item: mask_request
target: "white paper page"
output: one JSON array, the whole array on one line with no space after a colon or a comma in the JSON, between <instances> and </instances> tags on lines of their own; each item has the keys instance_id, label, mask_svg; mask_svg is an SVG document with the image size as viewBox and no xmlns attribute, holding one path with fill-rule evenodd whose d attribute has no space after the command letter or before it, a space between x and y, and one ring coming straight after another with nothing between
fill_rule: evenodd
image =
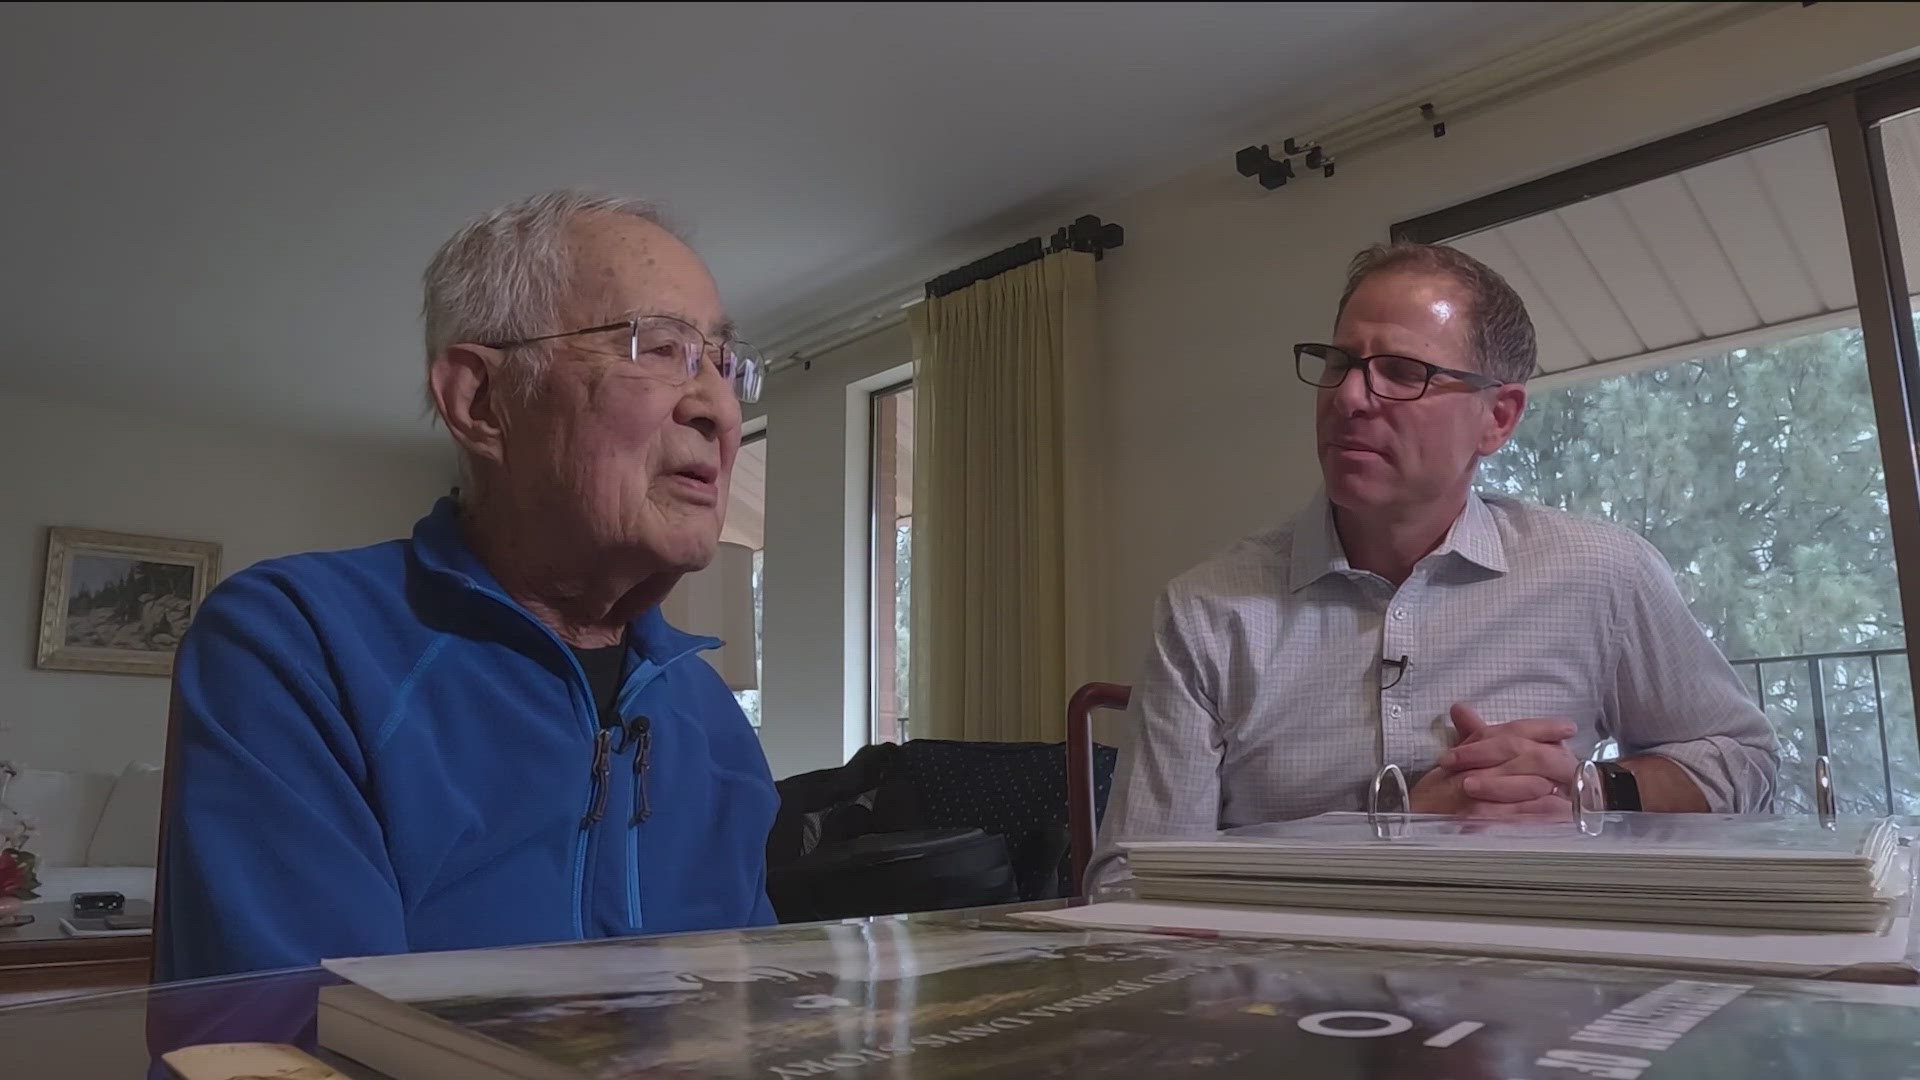
<instances>
[{"instance_id":1,"label":"white paper page","mask_svg":"<svg viewBox=\"0 0 1920 1080\"><path fill-rule=\"evenodd\" d=\"M1017 916L1085 928L1215 934L1428 951L1463 952L1493 956L1565 958L1606 963L1670 966L1748 973L1819 975L1857 965L1905 965L1912 928L1910 913L1902 907L1884 934L1812 933L1715 929L1662 930L1613 924L1479 918L1467 916L1418 916L1131 901L1113 901L1057 911L1025 913Z\"/></svg>"},{"instance_id":2,"label":"white paper page","mask_svg":"<svg viewBox=\"0 0 1920 1080\"><path fill-rule=\"evenodd\" d=\"M1330 812L1307 818L1238 827L1202 839L1145 839L1120 845L1130 853L1221 850L1312 852L1321 856L1348 854L1359 858L1444 856L1458 853L1623 858L1638 862L1672 857L1746 862L1853 859L1865 862L1891 846L1894 830L1889 818L1841 817L1827 828L1811 817L1783 815L1686 814L1609 812L1594 819L1594 834L1582 834L1567 823L1530 820L1494 821L1421 814L1389 817L1393 840L1378 838L1364 813Z\"/></svg>"}]
</instances>

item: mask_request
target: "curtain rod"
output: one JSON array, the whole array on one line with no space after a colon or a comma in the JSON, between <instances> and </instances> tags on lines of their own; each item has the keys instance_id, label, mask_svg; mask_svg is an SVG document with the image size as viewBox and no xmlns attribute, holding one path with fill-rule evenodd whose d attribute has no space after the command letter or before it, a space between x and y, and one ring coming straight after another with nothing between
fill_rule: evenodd
<instances>
[{"instance_id":1,"label":"curtain rod","mask_svg":"<svg viewBox=\"0 0 1920 1080\"><path fill-rule=\"evenodd\" d=\"M1118 224L1103 222L1095 215L1084 215L1069 225L1058 228L1045 246L1039 237L1034 237L979 259L934 278L925 284L928 298L942 297L1037 260L1050 253L1066 250L1091 252L1098 261L1106 252L1124 245L1124 228Z\"/></svg>"}]
</instances>

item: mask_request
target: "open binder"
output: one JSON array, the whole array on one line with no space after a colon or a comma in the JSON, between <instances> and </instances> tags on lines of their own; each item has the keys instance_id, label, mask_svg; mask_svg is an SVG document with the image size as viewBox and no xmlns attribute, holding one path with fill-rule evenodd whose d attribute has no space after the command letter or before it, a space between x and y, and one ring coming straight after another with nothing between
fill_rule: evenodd
<instances>
[{"instance_id":1,"label":"open binder","mask_svg":"<svg viewBox=\"0 0 1920 1080\"><path fill-rule=\"evenodd\" d=\"M1390 764L1373 778L1366 814L1342 813L1228 830L1212 837L1127 842L1137 902L1100 904L1038 917L1101 928L1229 934L1363 945L1816 975L1847 968L1880 981L1914 982L1910 951L1913 862L1892 819L1839 816L1826 797L1817 816L1620 813L1597 808L1598 772L1584 767L1576 781L1573 822L1484 822L1408 812L1404 777ZM1383 809L1382 794L1400 794L1400 810Z\"/></svg>"},{"instance_id":2,"label":"open binder","mask_svg":"<svg viewBox=\"0 0 1920 1080\"><path fill-rule=\"evenodd\" d=\"M1397 764L1387 763L1377 770L1369 784L1366 818L1376 838L1387 840L1396 839L1395 822L1405 823L1411 813L1411 799L1404 772ZM1604 822L1605 808L1601 801L1602 783L1596 762L1583 761L1576 771L1572 802L1572 822L1578 833L1597 836ZM1829 760L1824 754L1815 758L1815 794L1817 819L1822 828L1835 829L1838 816ZM1383 786L1390 778L1398 793L1400 810L1394 814L1383 813L1380 804Z\"/></svg>"}]
</instances>

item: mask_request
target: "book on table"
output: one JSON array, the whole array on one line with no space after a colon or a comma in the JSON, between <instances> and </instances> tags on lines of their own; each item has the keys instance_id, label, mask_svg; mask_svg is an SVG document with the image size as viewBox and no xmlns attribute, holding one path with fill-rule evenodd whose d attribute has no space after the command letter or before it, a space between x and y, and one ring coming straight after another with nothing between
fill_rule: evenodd
<instances>
[{"instance_id":1,"label":"book on table","mask_svg":"<svg viewBox=\"0 0 1920 1080\"><path fill-rule=\"evenodd\" d=\"M1078 1078L1111 1075L1311 1076L1321 1080L1477 1077L1538 1080L1584 1074L1663 1080L1781 1075L1818 1066L1820 1078L1910 1076L1920 1015L1920 990L1857 984L1823 984L1620 968L1068 929L1015 919L903 919L328 962L347 983L320 991L321 1045L397 1080L564 1080L662 1077Z\"/></svg>"},{"instance_id":2,"label":"book on table","mask_svg":"<svg viewBox=\"0 0 1920 1080\"><path fill-rule=\"evenodd\" d=\"M1365 814L1338 814L1232 830L1209 837L1128 844L1135 896L1031 917L1082 928L1229 935L1395 949L1433 949L1485 955L1639 964L1721 972L1905 983L1920 980L1914 961L1913 862L1891 821L1842 817L1826 825L1807 817L1609 813L1581 834L1571 823L1478 822L1414 815L1380 819L1383 840Z\"/></svg>"},{"instance_id":3,"label":"book on table","mask_svg":"<svg viewBox=\"0 0 1920 1080\"><path fill-rule=\"evenodd\" d=\"M1404 815L1382 819L1379 831L1364 813L1330 813L1293 821L1231 829L1210 837L1124 843L1139 899L1359 910L1842 932L1871 932L1886 927L1897 902L1909 891L1897 831L1890 819L1851 817L1824 824L1814 818L1773 815L1610 813L1592 816L1586 833L1565 822L1476 820L1434 815Z\"/></svg>"}]
</instances>

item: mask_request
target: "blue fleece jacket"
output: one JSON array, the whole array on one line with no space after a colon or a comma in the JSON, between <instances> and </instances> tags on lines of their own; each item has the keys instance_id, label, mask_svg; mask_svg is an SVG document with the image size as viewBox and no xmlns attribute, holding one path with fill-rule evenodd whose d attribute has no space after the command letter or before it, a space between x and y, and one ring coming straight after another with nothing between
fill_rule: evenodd
<instances>
[{"instance_id":1,"label":"blue fleece jacket","mask_svg":"<svg viewBox=\"0 0 1920 1080\"><path fill-rule=\"evenodd\" d=\"M207 597L180 649L176 668L168 825L160 872L159 976L166 980L303 965L325 958L767 924L774 920L764 892L764 843L778 801L758 740L723 682L697 653L721 643L675 631L655 609L630 625L628 666L617 704L628 730L601 729L584 673L565 643L504 592L462 540L455 503L444 498L408 539L355 550L272 559L236 574Z\"/></svg>"}]
</instances>

